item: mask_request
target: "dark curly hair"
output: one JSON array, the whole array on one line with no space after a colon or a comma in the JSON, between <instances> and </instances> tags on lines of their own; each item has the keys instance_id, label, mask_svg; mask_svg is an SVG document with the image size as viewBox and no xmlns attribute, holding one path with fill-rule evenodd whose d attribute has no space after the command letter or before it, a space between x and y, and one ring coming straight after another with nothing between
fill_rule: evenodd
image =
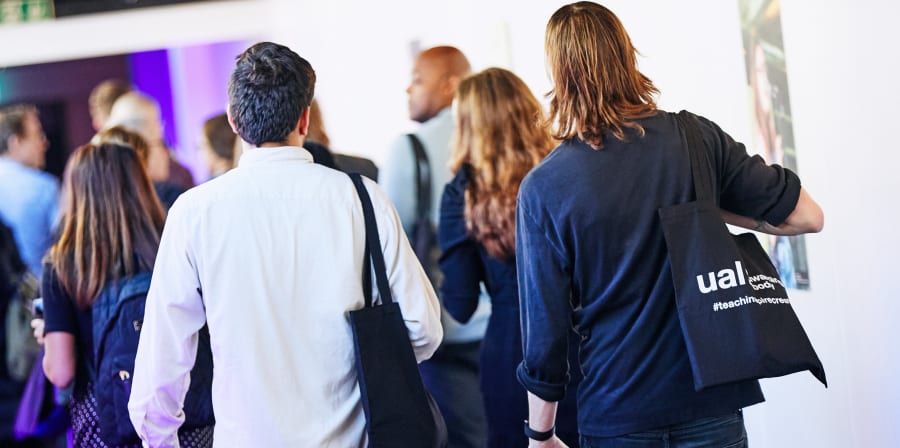
<instances>
[{"instance_id":1,"label":"dark curly hair","mask_svg":"<svg viewBox=\"0 0 900 448\"><path fill-rule=\"evenodd\" d=\"M284 142L297 123L304 110L310 106L314 93L316 75L309 62L285 46L269 42L261 42L250 47L238 56L236 66L230 77L228 92L230 112L238 132L243 140L256 146L266 143L276 142Z\"/></svg>"}]
</instances>

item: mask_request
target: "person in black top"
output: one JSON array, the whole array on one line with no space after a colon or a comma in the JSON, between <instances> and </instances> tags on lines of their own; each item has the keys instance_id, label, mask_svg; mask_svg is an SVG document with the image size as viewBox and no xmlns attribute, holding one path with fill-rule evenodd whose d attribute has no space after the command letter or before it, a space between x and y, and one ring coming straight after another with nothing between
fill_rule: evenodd
<instances>
[{"instance_id":1,"label":"person in black top","mask_svg":"<svg viewBox=\"0 0 900 448\"><path fill-rule=\"evenodd\" d=\"M143 272L152 271L165 218L165 214L155 194L138 152L131 147L111 143L86 144L75 151L70 159L64 186L63 216L58 241L51 247L44 266L41 288L44 300L44 370L48 379L58 388L65 388L75 381L70 408L75 447L106 447L101 437L97 409L98 404L90 384L91 376L87 364L93 362L93 336L92 307L98 296L109 283ZM186 431L183 435L182 446L210 447L212 440L212 425ZM140 440L136 439L133 446L140 446Z\"/></svg>"},{"instance_id":2,"label":"person in black top","mask_svg":"<svg viewBox=\"0 0 900 448\"><path fill-rule=\"evenodd\" d=\"M519 322L519 292L516 280L515 216L516 198L521 180L556 145L547 128L535 125L543 113L540 104L523 81L510 71L498 68L491 68L462 80L455 95L456 111L453 152L449 163L456 176L445 187L442 195L438 238L442 254L439 264L444 277L441 288L445 309L462 324L469 320L478 306L482 282L491 297L492 311L481 349L479 374L487 421L488 437L486 446L494 448L521 447L528 443L520 427L528 412L526 392L515 380L516 367L522 359L521 328ZM564 401L560 411L562 418L558 432L566 443L577 446L576 407L573 395ZM568 386L577 386L578 375L574 375ZM577 354L572 350L569 359L573 363L577 362Z\"/></svg>"},{"instance_id":3,"label":"person in black top","mask_svg":"<svg viewBox=\"0 0 900 448\"><path fill-rule=\"evenodd\" d=\"M643 447L715 446L743 447L747 444L741 409L764 400L757 381L736 382L696 392L677 314L674 288L668 254L658 214L660 208L693 200L693 187L689 159L675 115L657 109L654 97L658 92L651 80L637 70L635 49L618 18L610 10L591 2L580 2L557 9L546 27L545 46L549 71L554 84L550 97L550 115L556 137L563 142L522 181L517 204L516 250L525 354L516 374L529 393L530 416L527 426L533 448L566 446L552 431L556 417L556 402L565 397L570 368L566 355L572 322L580 336L580 369L584 375L577 392L580 441L582 447L632 446L638 439ZM711 121L700 118L700 125L709 159L715 169L719 204L730 223L774 234L794 234L820 231L824 220L822 210L801 187L798 177L791 171L748 155L745 149Z\"/></svg>"}]
</instances>

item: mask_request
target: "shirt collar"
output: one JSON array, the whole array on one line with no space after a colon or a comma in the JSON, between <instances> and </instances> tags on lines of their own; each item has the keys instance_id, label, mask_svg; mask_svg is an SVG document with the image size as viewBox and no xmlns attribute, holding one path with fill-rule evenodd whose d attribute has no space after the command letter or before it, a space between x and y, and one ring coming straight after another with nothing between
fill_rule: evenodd
<instances>
[{"instance_id":1,"label":"shirt collar","mask_svg":"<svg viewBox=\"0 0 900 448\"><path fill-rule=\"evenodd\" d=\"M295 161L310 163L314 162L312 155L306 150L300 147L286 146L281 147L251 148L245 148L238 162L238 166L242 167L265 163Z\"/></svg>"}]
</instances>

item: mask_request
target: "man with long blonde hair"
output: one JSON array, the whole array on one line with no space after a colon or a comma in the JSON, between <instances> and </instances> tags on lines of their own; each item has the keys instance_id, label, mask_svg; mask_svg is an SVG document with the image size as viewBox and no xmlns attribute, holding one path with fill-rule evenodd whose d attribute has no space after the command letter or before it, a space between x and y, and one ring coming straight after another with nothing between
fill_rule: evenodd
<instances>
[{"instance_id":1,"label":"man with long blonde hair","mask_svg":"<svg viewBox=\"0 0 900 448\"><path fill-rule=\"evenodd\" d=\"M565 5L553 14L546 28L545 49L552 81L550 113L560 145L524 179L519 192L516 235L525 358L518 369L518 378L529 393L530 414L525 429L533 447L565 446L553 433L557 402L570 392L565 389L571 366L567 364L568 330L574 325L580 335L580 369L585 376L577 392L580 447L634 446L649 447L745 447L747 442L741 409L764 400L757 381L739 381L696 392L678 316L668 252L657 210L693 200L694 190L689 159L675 115L656 108L656 86L637 69L636 51L620 20L606 8L590 1ZM730 222L773 234L817 232L823 227L823 215L793 172L749 156L743 147L711 121L696 116L718 181L718 206L736 215Z\"/></svg>"}]
</instances>

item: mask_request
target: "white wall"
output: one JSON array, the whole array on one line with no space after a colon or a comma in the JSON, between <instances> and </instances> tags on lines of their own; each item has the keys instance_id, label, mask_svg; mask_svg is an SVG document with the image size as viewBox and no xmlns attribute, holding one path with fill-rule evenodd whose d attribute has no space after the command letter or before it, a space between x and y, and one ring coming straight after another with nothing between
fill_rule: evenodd
<instances>
[{"instance_id":1,"label":"white wall","mask_svg":"<svg viewBox=\"0 0 900 448\"><path fill-rule=\"evenodd\" d=\"M768 402L747 409L748 431L754 447L900 447L900 351L897 346L900 311L900 262L896 261L900 238L893 228L900 219L896 198L900 190L898 143L892 131L900 96L894 80L900 79L900 62L893 47L900 37L896 21L898 6L890 0L832 0L826 4L783 0L782 19L799 170L805 186L826 210L826 231L807 238L812 290L792 292L793 303L825 365L830 386L826 391L807 373L763 382ZM44 24L0 27L0 67L219 40L233 40L256 36L286 43L311 61L319 75L318 92L333 145L338 151L362 154L381 162L390 140L414 126L406 118L406 87L411 66L410 42L417 40L424 46L443 43L457 45L470 55L475 70L498 64L515 70L540 95L548 90L543 61L543 26L561 2L533 2L466 0L400 0L385 2L350 0L237 0L229 2L111 14ZM620 15L642 55L641 68L662 90L660 105L669 110L688 108L713 119L739 140L748 140L750 125L736 0L633 1L619 0L605 3Z\"/></svg>"}]
</instances>

